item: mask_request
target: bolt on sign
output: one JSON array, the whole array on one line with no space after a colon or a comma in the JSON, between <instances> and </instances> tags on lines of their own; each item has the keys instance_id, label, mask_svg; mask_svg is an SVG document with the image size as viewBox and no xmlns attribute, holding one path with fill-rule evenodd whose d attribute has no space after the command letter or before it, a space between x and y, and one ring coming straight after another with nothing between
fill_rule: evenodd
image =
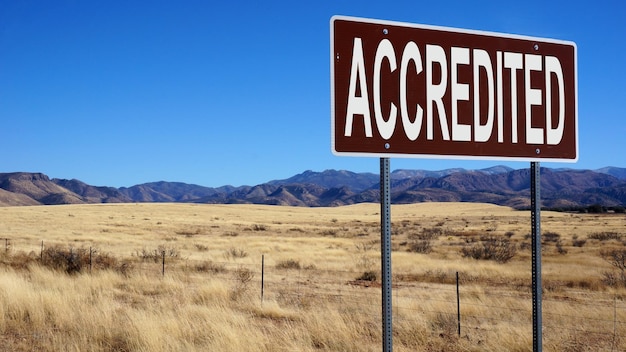
<instances>
[{"instance_id":1,"label":"bolt on sign","mask_svg":"<svg viewBox=\"0 0 626 352\"><path fill-rule=\"evenodd\" d=\"M331 18L331 125L333 154L349 156L405 157L575 162L578 158L577 122L577 48L574 42L496 33L338 16Z\"/></svg>"}]
</instances>

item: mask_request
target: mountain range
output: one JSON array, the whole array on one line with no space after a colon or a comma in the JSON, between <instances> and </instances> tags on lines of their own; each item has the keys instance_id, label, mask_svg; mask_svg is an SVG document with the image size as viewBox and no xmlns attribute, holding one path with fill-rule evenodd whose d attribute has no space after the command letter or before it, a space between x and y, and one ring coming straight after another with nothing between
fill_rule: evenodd
<instances>
[{"instance_id":1,"label":"mountain range","mask_svg":"<svg viewBox=\"0 0 626 352\"><path fill-rule=\"evenodd\" d=\"M76 179L51 179L45 174L24 172L0 173L0 206L143 202L180 202L234 204L262 204L300 206L336 206L367 202L379 202L379 175L371 173L356 173L344 170L328 170L317 172L309 170L286 179L276 180L253 186L224 186L215 188L177 182L154 182L120 188L89 185ZM435 171L419 170L396 170L391 173L392 204L398 204L439 201L453 201L491 203L521 209L530 207L530 169L515 170L505 166L496 166L487 169L469 170L458 168ZM609 207L624 207L626 203L626 168L606 167L594 170L556 169L542 168L540 192L543 207L567 209L595 205Z\"/></svg>"}]
</instances>

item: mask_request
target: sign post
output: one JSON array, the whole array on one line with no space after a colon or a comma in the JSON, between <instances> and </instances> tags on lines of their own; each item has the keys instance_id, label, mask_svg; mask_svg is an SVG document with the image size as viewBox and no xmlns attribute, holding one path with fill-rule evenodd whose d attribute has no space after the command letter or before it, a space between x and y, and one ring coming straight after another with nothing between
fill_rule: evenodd
<instances>
[{"instance_id":1,"label":"sign post","mask_svg":"<svg viewBox=\"0 0 626 352\"><path fill-rule=\"evenodd\" d=\"M399 157L531 161L531 193L533 309L533 351L541 351L541 265L539 161L576 162L578 158L577 46L573 42L534 37L339 16L333 16L330 21L331 115L331 150L337 156L379 157L381 165L381 247L383 338L383 351L392 351L391 242L389 157Z\"/></svg>"},{"instance_id":2,"label":"sign post","mask_svg":"<svg viewBox=\"0 0 626 352\"><path fill-rule=\"evenodd\" d=\"M380 191L381 213L381 261L382 291L382 310L383 332L383 352L393 352L392 325L392 295L391 240L391 222L390 207L391 203L390 190L390 162L389 158L380 158Z\"/></svg>"},{"instance_id":3,"label":"sign post","mask_svg":"<svg viewBox=\"0 0 626 352\"><path fill-rule=\"evenodd\" d=\"M532 249L531 253L532 259L532 293L533 325L533 352L542 352L542 291L541 258L541 240L540 217L541 210L540 199L540 169L539 162L531 162L530 166L531 188L531 203Z\"/></svg>"}]
</instances>

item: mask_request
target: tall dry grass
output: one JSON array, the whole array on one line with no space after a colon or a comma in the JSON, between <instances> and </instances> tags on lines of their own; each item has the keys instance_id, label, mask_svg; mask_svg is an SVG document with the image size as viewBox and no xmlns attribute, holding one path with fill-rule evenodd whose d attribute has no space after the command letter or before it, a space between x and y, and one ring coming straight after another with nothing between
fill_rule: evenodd
<instances>
[{"instance_id":1,"label":"tall dry grass","mask_svg":"<svg viewBox=\"0 0 626 352\"><path fill-rule=\"evenodd\" d=\"M240 205L144 204L112 204L102 205L18 207L0 208L0 238L7 238L5 251L0 240L0 347L8 351L378 351L381 345L379 207L373 203L335 208L304 208ZM433 203L392 206L393 259L394 343L395 351L531 351L532 333L530 286L529 213L487 204ZM544 313L544 347L546 351L626 350L626 313L624 285L606 282L606 273L617 270L600 253L609 249L621 250L626 244L626 218L622 215L542 213L542 230L553 233L543 243ZM463 248L480 245L486 237L510 240L517 250L507 262L473 259L463 255ZM82 256L82 269L70 272L43 259L41 244L53 254L63 254L60 260L79 260L72 256L93 249L99 263L90 274ZM458 337L455 282L458 271L460 280L462 331ZM260 299L260 257L265 259L265 296ZM165 276L161 272L159 253L167 252ZM610 236L597 234L601 231L614 233Z\"/></svg>"}]
</instances>

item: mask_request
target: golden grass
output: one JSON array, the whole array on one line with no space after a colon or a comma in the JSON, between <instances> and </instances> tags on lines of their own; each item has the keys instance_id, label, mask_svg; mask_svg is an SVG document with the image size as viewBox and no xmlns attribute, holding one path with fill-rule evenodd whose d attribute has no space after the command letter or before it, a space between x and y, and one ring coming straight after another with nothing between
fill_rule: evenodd
<instances>
[{"instance_id":1,"label":"golden grass","mask_svg":"<svg viewBox=\"0 0 626 352\"><path fill-rule=\"evenodd\" d=\"M307 208L247 205L149 204L145 203L19 207L0 208L0 237L9 239L0 243L0 347L4 351L378 351L381 345L380 283L356 280L365 270L379 274L380 208L375 203L331 208ZM392 206L394 331L394 351L528 351L532 349L530 270L530 213L488 204L458 203L426 203ZM602 250L625 248L626 218L623 214L578 214L542 212L542 232L556 234L543 243L544 317L544 347L545 351L626 350L626 291L622 285L608 286L603 275L617 270L599 255ZM47 248L97 249L97 254L108 254L110 266L70 275L40 265L41 242ZM479 244L484 237L508 238L518 247L514 257L505 263L465 258L460 250ZM455 273L461 281L461 337L457 335ZM410 250L412 243L428 240L432 249L421 254ZM265 259L264 298L260 298L261 256ZM614 232L618 239L592 239L597 232ZM167 250L165 276L158 254Z\"/></svg>"}]
</instances>

